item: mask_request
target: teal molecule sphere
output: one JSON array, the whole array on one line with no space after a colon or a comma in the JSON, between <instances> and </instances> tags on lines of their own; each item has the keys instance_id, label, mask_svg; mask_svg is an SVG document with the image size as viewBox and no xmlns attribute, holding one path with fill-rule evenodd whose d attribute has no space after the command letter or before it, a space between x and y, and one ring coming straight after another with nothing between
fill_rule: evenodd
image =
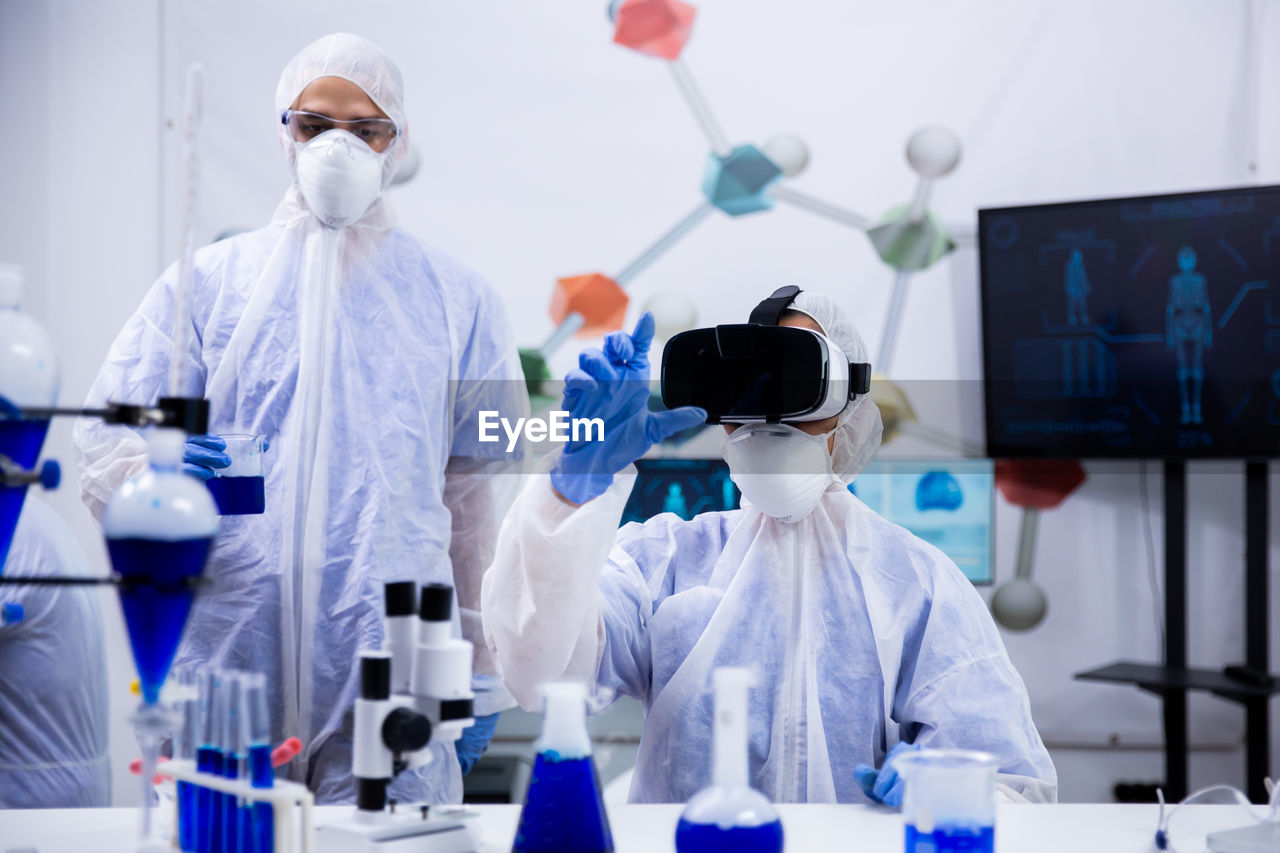
<instances>
[{"instance_id":1,"label":"teal molecule sphere","mask_svg":"<svg viewBox=\"0 0 1280 853\"><path fill-rule=\"evenodd\" d=\"M782 177L782 169L753 145L736 146L726 157L711 153L701 188L709 202L726 213L733 216L767 210L773 207L774 201L767 191L770 186Z\"/></svg>"}]
</instances>

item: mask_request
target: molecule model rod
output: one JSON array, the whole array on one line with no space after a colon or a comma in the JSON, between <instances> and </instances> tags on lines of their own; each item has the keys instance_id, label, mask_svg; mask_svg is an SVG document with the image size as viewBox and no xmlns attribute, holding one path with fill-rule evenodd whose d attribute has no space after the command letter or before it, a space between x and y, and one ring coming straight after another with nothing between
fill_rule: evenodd
<instances>
[{"instance_id":1,"label":"molecule model rod","mask_svg":"<svg viewBox=\"0 0 1280 853\"><path fill-rule=\"evenodd\" d=\"M616 275L615 280L619 286L625 287L678 241L687 235L708 216L712 209L711 203L703 201Z\"/></svg>"},{"instance_id":2,"label":"molecule model rod","mask_svg":"<svg viewBox=\"0 0 1280 853\"><path fill-rule=\"evenodd\" d=\"M564 319L552 332L544 343L538 349L544 359L548 358L576 334L579 329L584 325L585 319L581 313L575 311L567 314Z\"/></svg>"},{"instance_id":3,"label":"molecule model rod","mask_svg":"<svg viewBox=\"0 0 1280 853\"><path fill-rule=\"evenodd\" d=\"M845 225L864 231L870 227L871 222L868 218L856 213L813 197L784 185L775 185L769 189L769 193L776 200L785 202Z\"/></svg>"},{"instance_id":4,"label":"molecule model rod","mask_svg":"<svg viewBox=\"0 0 1280 853\"><path fill-rule=\"evenodd\" d=\"M733 149L724 132L716 120L705 97L688 68L678 57L668 63L681 94L689 105L713 152L720 157L727 157Z\"/></svg>"},{"instance_id":5,"label":"molecule model rod","mask_svg":"<svg viewBox=\"0 0 1280 853\"><path fill-rule=\"evenodd\" d=\"M921 176L918 181L915 193L912 200L907 219L914 224L922 223L927 211L927 205L936 179Z\"/></svg>"},{"instance_id":6,"label":"molecule model rod","mask_svg":"<svg viewBox=\"0 0 1280 853\"><path fill-rule=\"evenodd\" d=\"M876 360L873 364L873 369L885 376L890 376L891 364L903 310L905 306L907 289L910 278L910 273L900 270L895 272L895 278L892 286L890 306L884 324Z\"/></svg>"}]
</instances>

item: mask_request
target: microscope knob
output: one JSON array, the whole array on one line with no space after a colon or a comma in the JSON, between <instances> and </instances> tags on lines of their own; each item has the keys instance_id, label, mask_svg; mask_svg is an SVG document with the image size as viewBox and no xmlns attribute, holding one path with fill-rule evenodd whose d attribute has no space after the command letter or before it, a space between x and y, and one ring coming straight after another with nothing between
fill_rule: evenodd
<instances>
[{"instance_id":1,"label":"microscope knob","mask_svg":"<svg viewBox=\"0 0 1280 853\"><path fill-rule=\"evenodd\" d=\"M382 739L387 748L398 754L413 752L425 747L430 740L431 734L431 724L425 716L405 708L399 708L389 713L384 722L382 728Z\"/></svg>"}]
</instances>

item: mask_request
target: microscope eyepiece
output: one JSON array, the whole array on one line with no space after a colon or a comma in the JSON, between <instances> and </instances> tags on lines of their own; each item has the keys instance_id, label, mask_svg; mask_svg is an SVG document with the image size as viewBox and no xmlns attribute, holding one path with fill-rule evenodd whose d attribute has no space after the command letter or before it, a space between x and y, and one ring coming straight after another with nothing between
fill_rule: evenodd
<instances>
[{"instance_id":1,"label":"microscope eyepiece","mask_svg":"<svg viewBox=\"0 0 1280 853\"><path fill-rule=\"evenodd\" d=\"M360 658L360 698L367 700L385 700L390 698L391 692L391 657L384 652L362 652Z\"/></svg>"},{"instance_id":2,"label":"microscope eyepiece","mask_svg":"<svg viewBox=\"0 0 1280 853\"><path fill-rule=\"evenodd\" d=\"M413 581L398 581L385 583L385 611L387 617L413 616L414 612L416 585Z\"/></svg>"},{"instance_id":3,"label":"microscope eyepiece","mask_svg":"<svg viewBox=\"0 0 1280 853\"><path fill-rule=\"evenodd\" d=\"M422 622L446 622L450 621L451 616L453 589L450 585L437 583L423 585L421 593L419 616Z\"/></svg>"}]
</instances>

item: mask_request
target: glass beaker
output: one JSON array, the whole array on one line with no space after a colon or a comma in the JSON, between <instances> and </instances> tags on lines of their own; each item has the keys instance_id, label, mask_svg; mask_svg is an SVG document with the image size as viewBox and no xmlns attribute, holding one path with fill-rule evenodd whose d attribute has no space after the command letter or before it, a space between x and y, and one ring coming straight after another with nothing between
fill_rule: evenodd
<instances>
[{"instance_id":1,"label":"glass beaker","mask_svg":"<svg viewBox=\"0 0 1280 853\"><path fill-rule=\"evenodd\" d=\"M906 853L993 853L994 843L996 758L989 753L954 749L927 749L898 756L895 765L905 781L903 805Z\"/></svg>"},{"instance_id":2,"label":"glass beaker","mask_svg":"<svg viewBox=\"0 0 1280 853\"><path fill-rule=\"evenodd\" d=\"M265 508L265 486L263 466L264 437L260 435L236 434L225 434L220 436L226 443L225 452L231 461L227 467L215 470L214 477L206 482L215 500L220 515L262 514Z\"/></svg>"}]
</instances>

